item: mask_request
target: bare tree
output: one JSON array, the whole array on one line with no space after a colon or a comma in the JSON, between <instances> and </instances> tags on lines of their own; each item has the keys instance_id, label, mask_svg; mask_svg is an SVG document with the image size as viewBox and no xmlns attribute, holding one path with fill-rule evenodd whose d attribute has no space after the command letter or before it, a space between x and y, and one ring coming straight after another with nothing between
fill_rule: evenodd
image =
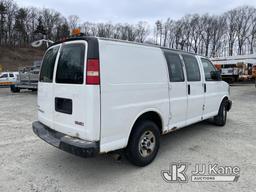
<instances>
[{"instance_id":1,"label":"bare tree","mask_svg":"<svg viewBox=\"0 0 256 192\"><path fill-rule=\"evenodd\" d=\"M158 38L159 40L159 45L162 45L162 41L163 27L162 21L158 20L157 20L155 24L156 26L156 41L158 44Z\"/></svg>"},{"instance_id":2,"label":"bare tree","mask_svg":"<svg viewBox=\"0 0 256 192\"><path fill-rule=\"evenodd\" d=\"M80 20L78 16L72 15L67 18L63 17L59 12L51 9L39 9L31 7L19 8L14 0L0 0L0 46L8 46L12 47L16 46L23 47L29 46L30 42L42 37L37 34L45 34L46 37L55 41L63 38L69 36L71 30L79 27L86 36L96 36L126 40L133 41L154 43L162 46L174 48L202 54L213 57L224 55L228 55L254 53L256 45L256 8L248 6L238 7L220 15L215 15L211 16L207 14L201 16L197 14L187 15L178 20L168 19L164 21L158 20L151 26L146 21L141 21L136 24L122 23L118 23L114 24L109 22L105 22L97 23L88 21L84 22L80 26ZM150 30L152 26L154 31Z\"/></svg>"},{"instance_id":3,"label":"bare tree","mask_svg":"<svg viewBox=\"0 0 256 192\"><path fill-rule=\"evenodd\" d=\"M252 12L254 12L252 17L251 18L251 23L249 33L250 33L248 39L249 48L250 52L248 53L253 54L254 52L255 43L256 37L256 9L254 9L254 11Z\"/></svg>"},{"instance_id":4,"label":"bare tree","mask_svg":"<svg viewBox=\"0 0 256 192\"><path fill-rule=\"evenodd\" d=\"M205 51L205 56L208 56L209 52L209 47L213 37L214 29L213 31L214 25L213 27L214 23L214 19L213 17L208 15L207 13L206 15L202 16L201 21L202 19L202 28L203 26L202 31L203 29L202 34L202 39L204 43L205 50L204 53ZM202 47L201 49L203 49Z\"/></svg>"},{"instance_id":5,"label":"bare tree","mask_svg":"<svg viewBox=\"0 0 256 192\"><path fill-rule=\"evenodd\" d=\"M135 34L136 32L136 41L139 41L137 42L143 43L149 34L150 33L149 26L147 22L140 21L136 26L136 27L135 31L136 30Z\"/></svg>"},{"instance_id":6,"label":"bare tree","mask_svg":"<svg viewBox=\"0 0 256 192\"><path fill-rule=\"evenodd\" d=\"M13 31L14 25L13 26L15 15L18 9L17 3L16 5L12 0L8 0L6 1L5 2L7 9L7 13L6 22L7 32L6 41L9 47L10 46L14 46L15 42L14 41L13 34L14 36L14 29Z\"/></svg>"},{"instance_id":7,"label":"bare tree","mask_svg":"<svg viewBox=\"0 0 256 192\"><path fill-rule=\"evenodd\" d=\"M5 2L0 2L0 45L1 45L3 40L4 40L5 25L6 19L7 9L5 4L3 3Z\"/></svg>"},{"instance_id":8,"label":"bare tree","mask_svg":"<svg viewBox=\"0 0 256 192\"><path fill-rule=\"evenodd\" d=\"M200 16L197 14L196 14L192 16L191 19L190 25L191 29L191 44L192 48L195 53L198 53L200 39L202 32L201 26L200 23Z\"/></svg>"},{"instance_id":9,"label":"bare tree","mask_svg":"<svg viewBox=\"0 0 256 192\"><path fill-rule=\"evenodd\" d=\"M235 42L237 35L237 26L236 19L237 19L238 11L236 9L232 9L234 10L231 10L226 13L225 14L226 19L226 23L228 27L227 29L228 41L229 52L229 56L231 56L233 55L233 51Z\"/></svg>"},{"instance_id":10,"label":"bare tree","mask_svg":"<svg viewBox=\"0 0 256 192\"><path fill-rule=\"evenodd\" d=\"M226 31L226 21L225 17L221 16L215 16L213 19L212 32L212 47L210 56L212 57L216 57L218 51L223 43L222 41L221 41Z\"/></svg>"},{"instance_id":11,"label":"bare tree","mask_svg":"<svg viewBox=\"0 0 256 192\"><path fill-rule=\"evenodd\" d=\"M254 11L254 8L252 7L244 6L246 7L241 7L236 9L237 14L236 17L235 21L236 23L236 28L238 44L238 54L241 55L242 53L243 46L249 35L250 34L249 31L251 24L251 19L253 15Z\"/></svg>"},{"instance_id":12,"label":"bare tree","mask_svg":"<svg viewBox=\"0 0 256 192\"><path fill-rule=\"evenodd\" d=\"M78 16L74 15L70 15L68 18L68 23L70 27L71 30L78 28L79 24L79 20L80 20Z\"/></svg>"}]
</instances>

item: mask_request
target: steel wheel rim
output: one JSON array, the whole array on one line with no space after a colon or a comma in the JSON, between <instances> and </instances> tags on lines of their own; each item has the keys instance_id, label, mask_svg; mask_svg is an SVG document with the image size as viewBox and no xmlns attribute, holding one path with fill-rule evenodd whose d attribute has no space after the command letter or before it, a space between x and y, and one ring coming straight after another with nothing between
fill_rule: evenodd
<instances>
[{"instance_id":1,"label":"steel wheel rim","mask_svg":"<svg viewBox=\"0 0 256 192\"><path fill-rule=\"evenodd\" d=\"M153 152L155 148L156 142L156 138L152 131L145 131L140 138L139 143L139 152L142 157L146 157L150 156Z\"/></svg>"}]
</instances>

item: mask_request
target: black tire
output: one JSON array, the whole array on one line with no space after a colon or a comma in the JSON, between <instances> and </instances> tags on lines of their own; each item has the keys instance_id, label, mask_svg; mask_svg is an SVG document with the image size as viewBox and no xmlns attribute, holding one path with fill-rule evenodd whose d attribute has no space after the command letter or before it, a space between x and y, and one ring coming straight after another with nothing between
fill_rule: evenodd
<instances>
[{"instance_id":1,"label":"black tire","mask_svg":"<svg viewBox=\"0 0 256 192\"><path fill-rule=\"evenodd\" d=\"M158 127L154 122L150 121L146 120L148 121L142 121L136 124L130 136L130 137L127 148L126 149L126 155L128 160L133 164L141 167L145 166L149 164L153 161L157 154L159 147L160 143L159 142L160 132Z\"/></svg>"},{"instance_id":2,"label":"black tire","mask_svg":"<svg viewBox=\"0 0 256 192\"><path fill-rule=\"evenodd\" d=\"M20 92L20 89L14 85L12 85L10 86L11 92L15 93Z\"/></svg>"},{"instance_id":3,"label":"black tire","mask_svg":"<svg viewBox=\"0 0 256 192\"><path fill-rule=\"evenodd\" d=\"M227 114L227 104L226 100L223 100L220 106L219 110L218 115L213 118L215 125L220 126L224 126L226 124Z\"/></svg>"}]
</instances>

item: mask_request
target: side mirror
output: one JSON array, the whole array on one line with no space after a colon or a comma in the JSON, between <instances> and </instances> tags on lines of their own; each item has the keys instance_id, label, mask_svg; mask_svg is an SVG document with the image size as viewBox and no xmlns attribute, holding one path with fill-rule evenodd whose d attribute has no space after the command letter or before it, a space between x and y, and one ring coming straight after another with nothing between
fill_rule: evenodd
<instances>
[{"instance_id":1,"label":"side mirror","mask_svg":"<svg viewBox=\"0 0 256 192\"><path fill-rule=\"evenodd\" d=\"M220 81L221 79L221 72L219 71L211 71L210 75L211 73L211 79L215 81Z\"/></svg>"}]
</instances>

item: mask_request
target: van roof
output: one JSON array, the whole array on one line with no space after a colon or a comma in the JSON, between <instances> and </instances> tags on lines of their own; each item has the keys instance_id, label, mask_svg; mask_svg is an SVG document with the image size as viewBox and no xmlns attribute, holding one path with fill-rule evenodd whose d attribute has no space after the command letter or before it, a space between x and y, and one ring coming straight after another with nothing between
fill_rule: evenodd
<instances>
[{"instance_id":1,"label":"van roof","mask_svg":"<svg viewBox=\"0 0 256 192\"><path fill-rule=\"evenodd\" d=\"M67 39L63 41L58 41L51 45L52 46L65 42L77 40L82 40L91 41L91 43L97 44L97 40L101 40L112 41L126 43L130 44L134 44L143 46L159 48L164 50L168 50L177 52L189 54L194 55L200 55L195 53L189 52L182 50L170 48L168 48L153 44L142 43L131 41L121 40L117 39L105 38L101 37L87 36L78 36L76 37L72 37Z\"/></svg>"}]
</instances>

